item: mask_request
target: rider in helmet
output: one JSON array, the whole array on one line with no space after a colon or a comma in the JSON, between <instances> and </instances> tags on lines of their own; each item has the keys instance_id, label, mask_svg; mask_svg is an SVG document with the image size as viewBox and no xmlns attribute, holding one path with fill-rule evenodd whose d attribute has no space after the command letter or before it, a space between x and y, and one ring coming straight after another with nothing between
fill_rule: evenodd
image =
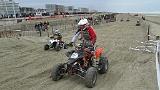
<instances>
[{"instance_id":1,"label":"rider in helmet","mask_svg":"<svg viewBox=\"0 0 160 90\"><path fill-rule=\"evenodd\" d=\"M92 26L90 26L87 19L86 18L82 18L79 22L78 24L79 28L76 33L73 37L71 42L70 43L71 46L73 46L73 41L74 43L80 34L82 38L83 39L81 39L84 44L89 44L87 45L91 44L89 45L94 45L96 41L96 34L93 29Z\"/></svg>"},{"instance_id":2,"label":"rider in helmet","mask_svg":"<svg viewBox=\"0 0 160 90\"><path fill-rule=\"evenodd\" d=\"M60 42L64 42L62 40L62 36L59 30L57 29L56 28L54 35L54 36L58 36L58 40L60 40Z\"/></svg>"}]
</instances>

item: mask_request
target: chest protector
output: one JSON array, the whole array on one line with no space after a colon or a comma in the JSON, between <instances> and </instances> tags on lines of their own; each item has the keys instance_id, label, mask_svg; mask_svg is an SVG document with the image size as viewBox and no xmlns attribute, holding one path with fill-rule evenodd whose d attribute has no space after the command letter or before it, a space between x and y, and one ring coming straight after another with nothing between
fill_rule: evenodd
<instances>
[{"instance_id":1,"label":"chest protector","mask_svg":"<svg viewBox=\"0 0 160 90\"><path fill-rule=\"evenodd\" d=\"M89 33L88 29L84 29L86 30L81 31L82 38L84 38L86 40L91 40L91 37Z\"/></svg>"}]
</instances>

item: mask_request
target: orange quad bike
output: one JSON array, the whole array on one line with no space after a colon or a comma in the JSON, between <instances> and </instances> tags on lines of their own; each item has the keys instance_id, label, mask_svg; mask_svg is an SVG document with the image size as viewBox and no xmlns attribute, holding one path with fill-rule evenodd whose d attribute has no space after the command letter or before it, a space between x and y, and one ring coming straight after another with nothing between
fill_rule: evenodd
<instances>
[{"instance_id":1,"label":"orange quad bike","mask_svg":"<svg viewBox=\"0 0 160 90\"><path fill-rule=\"evenodd\" d=\"M84 80L86 87L92 88L96 85L97 77L98 73L103 74L107 72L108 70L108 61L107 57L102 57L102 52L104 48L103 47L97 48L98 45L96 46L89 45L87 46L82 43L78 45L74 44L75 48L75 50L72 50L66 53L66 55L68 58L67 62L66 63L62 63L56 64L53 68L51 72L51 76L52 80L57 81L61 79L62 79L65 74L72 75L76 75L84 79Z\"/></svg>"}]
</instances>

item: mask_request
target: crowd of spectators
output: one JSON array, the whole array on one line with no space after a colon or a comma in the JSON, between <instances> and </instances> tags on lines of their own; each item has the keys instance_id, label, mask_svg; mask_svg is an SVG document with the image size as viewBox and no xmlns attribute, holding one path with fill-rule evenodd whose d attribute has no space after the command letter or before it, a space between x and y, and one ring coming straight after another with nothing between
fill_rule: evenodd
<instances>
[{"instance_id":1,"label":"crowd of spectators","mask_svg":"<svg viewBox=\"0 0 160 90\"><path fill-rule=\"evenodd\" d=\"M42 30L43 31L48 30L49 26L49 22L47 21L43 23L41 21L39 24L35 24L35 29L38 31Z\"/></svg>"}]
</instances>

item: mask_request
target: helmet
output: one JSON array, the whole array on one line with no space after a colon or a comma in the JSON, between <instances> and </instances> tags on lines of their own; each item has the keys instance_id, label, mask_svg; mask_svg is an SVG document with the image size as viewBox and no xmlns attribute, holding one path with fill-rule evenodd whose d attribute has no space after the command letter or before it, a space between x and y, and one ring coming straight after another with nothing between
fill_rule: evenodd
<instances>
[{"instance_id":1,"label":"helmet","mask_svg":"<svg viewBox=\"0 0 160 90\"><path fill-rule=\"evenodd\" d=\"M55 31L56 34L60 34L60 32L57 28Z\"/></svg>"},{"instance_id":2,"label":"helmet","mask_svg":"<svg viewBox=\"0 0 160 90\"><path fill-rule=\"evenodd\" d=\"M78 24L79 26L82 25L88 24L88 20L84 18L82 18L79 22Z\"/></svg>"}]
</instances>

